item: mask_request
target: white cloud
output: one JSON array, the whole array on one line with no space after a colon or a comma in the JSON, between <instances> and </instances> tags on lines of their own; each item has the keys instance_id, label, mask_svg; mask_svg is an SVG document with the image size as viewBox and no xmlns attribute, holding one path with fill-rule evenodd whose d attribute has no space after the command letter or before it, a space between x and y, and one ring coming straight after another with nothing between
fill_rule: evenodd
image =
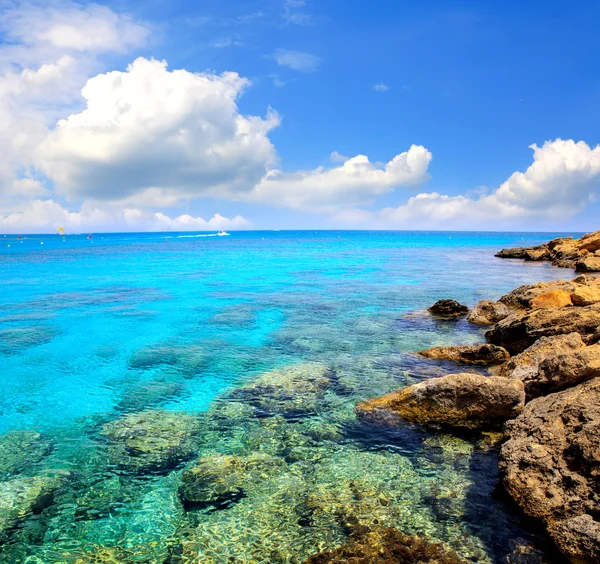
<instances>
[{"instance_id":1,"label":"white cloud","mask_svg":"<svg viewBox=\"0 0 600 564\"><path fill-rule=\"evenodd\" d=\"M288 173L273 169L260 182L250 196L250 200L295 209L327 213L335 211L340 207L350 207L371 203L378 197L400 186L416 186L426 181L429 177L427 171L432 155L425 147L412 145L409 150L398 155L384 165L369 162L368 156L360 155L348 159L340 166L328 169L321 167L313 170Z\"/></svg>"},{"instance_id":2,"label":"white cloud","mask_svg":"<svg viewBox=\"0 0 600 564\"><path fill-rule=\"evenodd\" d=\"M277 49L273 57L280 66L288 67L296 71L308 73L317 71L322 59L314 55L305 52L293 51L282 49Z\"/></svg>"},{"instance_id":3,"label":"white cloud","mask_svg":"<svg viewBox=\"0 0 600 564\"><path fill-rule=\"evenodd\" d=\"M389 86L383 83L378 83L380 84L375 84L373 87L375 91L382 92L388 91L390 88Z\"/></svg>"},{"instance_id":4,"label":"white cloud","mask_svg":"<svg viewBox=\"0 0 600 564\"><path fill-rule=\"evenodd\" d=\"M139 194L169 195L184 198L204 196L224 197L252 189L276 158L276 151L267 136L268 132L279 124L279 116L271 110L265 119L253 116L241 116L235 101L249 82L235 73L211 74L195 74L182 70L168 71L166 62L139 58L123 72L112 72L96 76L88 81L81 93L88 103L84 110L60 121L39 147L36 164L55 182L55 190L72 199L120 200Z\"/></svg>"},{"instance_id":5,"label":"white cloud","mask_svg":"<svg viewBox=\"0 0 600 564\"><path fill-rule=\"evenodd\" d=\"M243 229L250 226L250 222L241 216L230 218L217 214L207 220L187 214L171 217L161 212L151 212L135 208L99 207L84 204L79 212L71 212L54 200L32 200L23 211L0 215L0 231L6 233L54 233L58 225L64 227L67 232L95 231L195 231L229 229Z\"/></svg>"},{"instance_id":6,"label":"white cloud","mask_svg":"<svg viewBox=\"0 0 600 564\"><path fill-rule=\"evenodd\" d=\"M542 225L550 220L558 221L570 218L584 209L586 205L595 200L600 186L600 146L592 148L583 142L558 139L544 143L542 147L533 144L533 162L525 172L515 172L496 191L489 193L484 192L477 198L462 195L452 196L435 193L423 193L409 199L406 204L393 208L385 208L376 212L361 215L339 214L332 220L349 223L368 223L372 226L403 228L497 228L528 224Z\"/></svg>"},{"instance_id":7,"label":"white cloud","mask_svg":"<svg viewBox=\"0 0 600 564\"><path fill-rule=\"evenodd\" d=\"M301 9L306 7L306 0L284 0L283 5L283 12L282 16L285 22L289 24L293 24L303 26L310 25L314 23L312 16L307 12Z\"/></svg>"},{"instance_id":8,"label":"white cloud","mask_svg":"<svg viewBox=\"0 0 600 564\"><path fill-rule=\"evenodd\" d=\"M346 162L350 158L344 155L343 155L337 151L333 151L330 155L330 161L333 162L341 163Z\"/></svg>"}]
</instances>

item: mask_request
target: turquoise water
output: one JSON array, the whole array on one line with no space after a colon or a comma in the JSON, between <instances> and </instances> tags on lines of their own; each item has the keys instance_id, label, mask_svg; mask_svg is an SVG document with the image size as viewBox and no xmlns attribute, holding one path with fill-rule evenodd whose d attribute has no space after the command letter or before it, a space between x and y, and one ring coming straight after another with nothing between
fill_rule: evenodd
<instances>
[{"instance_id":1,"label":"turquoise water","mask_svg":"<svg viewBox=\"0 0 600 564\"><path fill-rule=\"evenodd\" d=\"M237 232L225 237L186 233L85 235L0 237L0 360L2 383L0 402L0 476L7 483L9 518L0 521L1 562L302 562L308 555L343 543L348 533L339 516L350 513L361 523L387 525L444 542L472 562L500 562L519 538L543 544L496 491L495 452L478 449L471 438L457 439L408 427L390 433L367 427L353 416L356 402L452 369L449 365L420 361L409 353L432 346L482 341L483 331L464 322L436 322L421 312L437 299L449 296L471 306L480 299L493 299L523 283L568 278L572 273L546 264L503 261L492 256L499 248L544 243L556 233L327 232ZM238 487L239 497L192 504L181 495L182 474L199 457L231 456L252 457L258 453L274 457L265 476ZM113 423L135 426L135 433L161 436L150 421L141 432L137 414L156 413L194 438L190 444L169 446L169 460L151 461L128 443L121 456L124 438L110 430ZM51 481L51 493L31 503L9 497L35 477ZM298 365L327 374L320 389L305 389L285 371ZM365 492L357 498L373 500L374 492L387 492L385 504L374 507L349 495L360 479ZM14 449L11 431L29 430L31 456Z\"/></svg>"}]
</instances>

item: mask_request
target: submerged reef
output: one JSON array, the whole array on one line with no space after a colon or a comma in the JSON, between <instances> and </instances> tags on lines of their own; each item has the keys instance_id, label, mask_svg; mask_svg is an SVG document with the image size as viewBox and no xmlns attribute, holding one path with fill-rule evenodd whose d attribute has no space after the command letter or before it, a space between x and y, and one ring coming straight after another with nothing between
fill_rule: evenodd
<instances>
[{"instance_id":1,"label":"submerged reef","mask_svg":"<svg viewBox=\"0 0 600 564\"><path fill-rule=\"evenodd\" d=\"M48 438L37 432L32 430L18 430L14 431L10 431L0 435L0 480L4 480L27 469L41 460L52 450L52 441Z\"/></svg>"}]
</instances>

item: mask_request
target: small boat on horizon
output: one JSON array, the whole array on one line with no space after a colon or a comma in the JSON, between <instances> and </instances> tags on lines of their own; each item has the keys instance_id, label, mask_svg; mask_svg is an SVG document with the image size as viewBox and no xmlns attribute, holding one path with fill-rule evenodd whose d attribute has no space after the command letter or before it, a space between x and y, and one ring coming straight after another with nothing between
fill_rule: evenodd
<instances>
[{"instance_id":1,"label":"small boat on horizon","mask_svg":"<svg viewBox=\"0 0 600 564\"><path fill-rule=\"evenodd\" d=\"M217 235L220 236L229 236L230 234L225 231L221 230L222 231L219 231Z\"/></svg>"}]
</instances>

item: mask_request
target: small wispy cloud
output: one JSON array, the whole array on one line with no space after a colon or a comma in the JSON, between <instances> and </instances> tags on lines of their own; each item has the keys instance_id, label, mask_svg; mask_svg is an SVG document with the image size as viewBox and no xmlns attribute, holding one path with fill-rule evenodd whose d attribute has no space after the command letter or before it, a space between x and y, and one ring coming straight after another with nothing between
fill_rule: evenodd
<instances>
[{"instance_id":1,"label":"small wispy cloud","mask_svg":"<svg viewBox=\"0 0 600 564\"><path fill-rule=\"evenodd\" d=\"M299 72L309 73L317 71L322 59L312 54L303 52L281 49L277 49L274 55L272 56L280 66L284 66Z\"/></svg>"},{"instance_id":2,"label":"small wispy cloud","mask_svg":"<svg viewBox=\"0 0 600 564\"><path fill-rule=\"evenodd\" d=\"M245 44L244 43L238 40L231 38L225 38L217 40L212 44L213 48L223 48L235 46L242 46Z\"/></svg>"},{"instance_id":3,"label":"small wispy cloud","mask_svg":"<svg viewBox=\"0 0 600 564\"><path fill-rule=\"evenodd\" d=\"M313 24L314 21L311 15L302 9L306 7L306 0L284 0L283 5L283 11L282 16L286 23L304 26Z\"/></svg>"},{"instance_id":4,"label":"small wispy cloud","mask_svg":"<svg viewBox=\"0 0 600 564\"><path fill-rule=\"evenodd\" d=\"M277 77L272 77L272 81L274 86L278 88L284 87L287 83L279 78Z\"/></svg>"},{"instance_id":5,"label":"small wispy cloud","mask_svg":"<svg viewBox=\"0 0 600 564\"><path fill-rule=\"evenodd\" d=\"M329 156L331 162L340 163L345 162L350 158L344 155L343 155L337 151L333 151L330 155L330 158Z\"/></svg>"},{"instance_id":6,"label":"small wispy cloud","mask_svg":"<svg viewBox=\"0 0 600 564\"><path fill-rule=\"evenodd\" d=\"M382 92L388 91L390 88L389 86L383 83L379 83L374 85L373 88L375 91Z\"/></svg>"}]
</instances>

